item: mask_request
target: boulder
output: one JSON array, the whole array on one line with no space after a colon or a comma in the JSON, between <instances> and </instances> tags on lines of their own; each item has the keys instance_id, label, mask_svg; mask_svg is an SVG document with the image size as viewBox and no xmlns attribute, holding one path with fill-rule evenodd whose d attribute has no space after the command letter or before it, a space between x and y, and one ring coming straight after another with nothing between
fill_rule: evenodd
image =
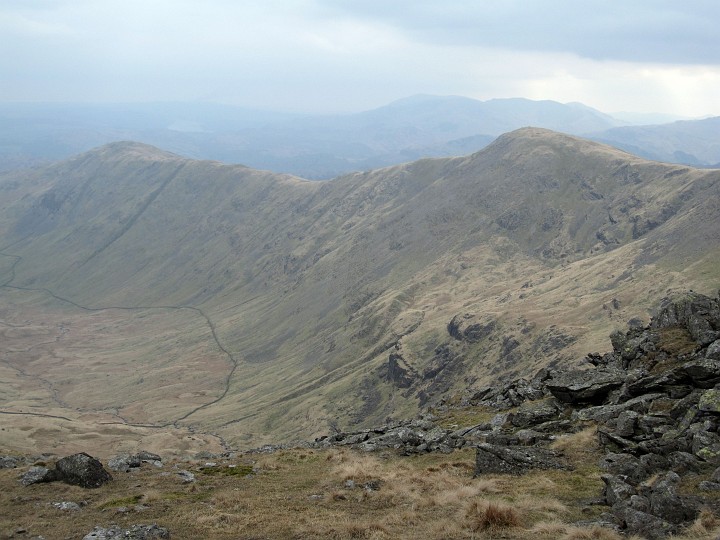
<instances>
[{"instance_id":1,"label":"boulder","mask_svg":"<svg viewBox=\"0 0 720 540\"><path fill-rule=\"evenodd\" d=\"M21 463L21 459L13 456L0 456L0 469L4 469L15 468Z\"/></svg>"},{"instance_id":2,"label":"boulder","mask_svg":"<svg viewBox=\"0 0 720 540\"><path fill-rule=\"evenodd\" d=\"M613 506L620 502L629 500L632 496L637 494L636 489L624 480L611 474L603 474L601 477L605 485L603 495L605 500L609 506Z\"/></svg>"},{"instance_id":3,"label":"boulder","mask_svg":"<svg viewBox=\"0 0 720 540\"><path fill-rule=\"evenodd\" d=\"M59 459L55 466L59 479L67 483L87 488L97 488L109 481L112 480L112 476L107 472L99 461L86 453L79 453Z\"/></svg>"},{"instance_id":4,"label":"boulder","mask_svg":"<svg viewBox=\"0 0 720 540\"><path fill-rule=\"evenodd\" d=\"M557 402L554 398L550 398L532 402L526 402L519 406L510 420L511 424L516 427L525 428L537 425L553 419L558 415L560 408Z\"/></svg>"},{"instance_id":5,"label":"boulder","mask_svg":"<svg viewBox=\"0 0 720 540\"><path fill-rule=\"evenodd\" d=\"M708 346L705 353L705 358L715 360L720 360L720 338Z\"/></svg>"},{"instance_id":6,"label":"boulder","mask_svg":"<svg viewBox=\"0 0 720 540\"><path fill-rule=\"evenodd\" d=\"M149 463L162 468L162 460L159 455L145 451L141 451L134 454L121 454L113 458L108 461L108 467L112 470L119 472L127 472L131 469L141 467L142 463Z\"/></svg>"},{"instance_id":7,"label":"boulder","mask_svg":"<svg viewBox=\"0 0 720 540\"><path fill-rule=\"evenodd\" d=\"M636 485L648 476L648 472L639 459L629 454L621 453L608 453L601 459L599 464L600 468L615 477L620 477L623 481L632 485Z\"/></svg>"},{"instance_id":8,"label":"boulder","mask_svg":"<svg viewBox=\"0 0 720 540\"><path fill-rule=\"evenodd\" d=\"M135 456L131 455L123 454L113 458L108 461L108 468L114 471L119 472L128 472L132 468L139 468L143 462Z\"/></svg>"},{"instance_id":9,"label":"boulder","mask_svg":"<svg viewBox=\"0 0 720 540\"><path fill-rule=\"evenodd\" d=\"M186 470L182 470L177 473L180 478L181 478L183 484L184 483L192 483L196 481L195 475L191 472Z\"/></svg>"},{"instance_id":10,"label":"boulder","mask_svg":"<svg viewBox=\"0 0 720 540\"><path fill-rule=\"evenodd\" d=\"M620 504L613 507L613 512L617 518L621 520L625 532L630 535L637 535L642 538L648 540L661 540L678 532L678 527L656 516L646 512L632 508L630 505Z\"/></svg>"},{"instance_id":11,"label":"boulder","mask_svg":"<svg viewBox=\"0 0 720 540\"><path fill-rule=\"evenodd\" d=\"M597 370L577 370L556 374L546 382L546 387L550 393L562 402L576 404L601 403L612 390L621 387L627 377L625 373L620 370L611 369Z\"/></svg>"},{"instance_id":12,"label":"boulder","mask_svg":"<svg viewBox=\"0 0 720 540\"><path fill-rule=\"evenodd\" d=\"M32 467L20 477L20 481L23 485L27 486L39 483L53 482L58 479L56 471L40 466Z\"/></svg>"},{"instance_id":13,"label":"boulder","mask_svg":"<svg viewBox=\"0 0 720 540\"><path fill-rule=\"evenodd\" d=\"M495 473L519 475L535 469L560 469L569 470L573 468L565 461L560 453L546 448L536 447L511 447L482 443L477 446L475 476L488 473Z\"/></svg>"},{"instance_id":14,"label":"boulder","mask_svg":"<svg viewBox=\"0 0 720 540\"><path fill-rule=\"evenodd\" d=\"M650 513L656 516L661 516L666 521L670 523L679 524L695 519L699 509L686 498L680 497L677 493L676 489L680 481L680 476L674 472L668 472L662 479L653 486L649 497L650 503Z\"/></svg>"}]
</instances>

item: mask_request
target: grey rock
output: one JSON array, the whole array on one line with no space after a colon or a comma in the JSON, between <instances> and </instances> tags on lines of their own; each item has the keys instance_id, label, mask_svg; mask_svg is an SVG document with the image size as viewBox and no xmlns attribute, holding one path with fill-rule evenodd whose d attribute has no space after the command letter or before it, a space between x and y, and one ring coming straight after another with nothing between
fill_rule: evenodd
<instances>
[{"instance_id":1,"label":"grey rock","mask_svg":"<svg viewBox=\"0 0 720 540\"><path fill-rule=\"evenodd\" d=\"M659 414L648 414L640 416L637 420L636 425L640 433L649 436L653 436L658 433L661 433L662 429L670 425L673 420L668 414L663 413Z\"/></svg>"},{"instance_id":2,"label":"grey rock","mask_svg":"<svg viewBox=\"0 0 720 540\"><path fill-rule=\"evenodd\" d=\"M575 370L555 375L546 384L548 391L560 401L566 403L597 403L603 400L610 391L621 386L626 381L626 374L620 370L609 369L597 370Z\"/></svg>"},{"instance_id":3,"label":"grey rock","mask_svg":"<svg viewBox=\"0 0 720 540\"><path fill-rule=\"evenodd\" d=\"M709 345L705 353L705 358L713 360L720 360L720 338Z\"/></svg>"},{"instance_id":4,"label":"grey rock","mask_svg":"<svg viewBox=\"0 0 720 540\"><path fill-rule=\"evenodd\" d=\"M692 382L696 386L700 388L710 388L720 381L720 360L711 358L698 358L687 362L678 368L679 372L687 376Z\"/></svg>"},{"instance_id":5,"label":"grey rock","mask_svg":"<svg viewBox=\"0 0 720 540\"><path fill-rule=\"evenodd\" d=\"M664 299L659 312L651 321L650 328L660 328L674 326L681 326L686 328L694 339L701 345L708 345L719 338L715 329L720 327L720 307L718 301L701 294L690 291L681 297L669 299Z\"/></svg>"},{"instance_id":6,"label":"grey rock","mask_svg":"<svg viewBox=\"0 0 720 540\"><path fill-rule=\"evenodd\" d=\"M162 457L156 454L146 451L140 451L133 456L140 460L145 462L149 462L162 461Z\"/></svg>"},{"instance_id":7,"label":"grey rock","mask_svg":"<svg viewBox=\"0 0 720 540\"><path fill-rule=\"evenodd\" d=\"M649 474L653 474L660 471L666 471L669 467L669 462L667 458L663 456L656 454L651 453L642 455L639 459L642 465Z\"/></svg>"},{"instance_id":8,"label":"grey rock","mask_svg":"<svg viewBox=\"0 0 720 540\"><path fill-rule=\"evenodd\" d=\"M675 473L682 474L689 472L699 472L700 468L700 462L695 456L687 452L680 452L674 452L668 455L669 468Z\"/></svg>"},{"instance_id":9,"label":"grey rock","mask_svg":"<svg viewBox=\"0 0 720 540\"><path fill-rule=\"evenodd\" d=\"M163 467L162 459L159 455L145 451L140 451L134 454L121 454L113 458L108 461L108 467L112 470L119 472L127 472L131 469L141 467L142 463L149 463L158 467Z\"/></svg>"},{"instance_id":10,"label":"grey rock","mask_svg":"<svg viewBox=\"0 0 720 540\"><path fill-rule=\"evenodd\" d=\"M676 488L680 481L679 474L672 472L668 472L663 478L652 487L652 491L649 497L650 501L650 513L656 516L661 516L666 521L671 523L678 524L694 519L697 514L697 508L691 503L677 494Z\"/></svg>"},{"instance_id":11,"label":"grey rock","mask_svg":"<svg viewBox=\"0 0 720 540\"><path fill-rule=\"evenodd\" d=\"M716 482L707 481L703 481L699 483L698 488L703 491L720 491L720 483Z\"/></svg>"},{"instance_id":12,"label":"grey rock","mask_svg":"<svg viewBox=\"0 0 720 540\"><path fill-rule=\"evenodd\" d=\"M192 473L186 470L182 470L177 473L180 478L181 478L183 483L190 483L195 482L195 475Z\"/></svg>"},{"instance_id":13,"label":"grey rock","mask_svg":"<svg viewBox=\"0 0 720 540\"><path fill-rule=\"evenodd\" d=\"M476 476L487 473L501 473L518 475L536 469L563 469L568 470L572 467L563 459L561 454L550 449L533 447L509 447L494 445L486 443L482 443L477 446L475 472Z\"/></svg>"},{"instance_id":14,"label":"grey rock","mask_svg":"<svg viewBox=\"0 0 720 540\"><path fill-rule=\"evenodd\" d=\"M106 471L98 460L85 453L80 453L65 457L57 461L55 467L59 477L63 481L70 484L88 488L97 488L109 481L112 480L112 476Z\"/></svg>"},{"instance_id":15,"label":"grey rock","mask_svg":"<svg viewBox=\"0 0 720 540\"><path fill-rule=\"evenodd\" d=\"M615 425L615 433L620 436L627 438L631 437L635 434L635 430L639 416L639 414L633 411L624 411L618 415Z\"/></svg>"},{"instance_id":16,"label":"grey rock","mask_svg":"<svg viewBox=\"0 0 720 540\"><path fill-rule=\"evenodd\" d=\"M112 525L107 528L97 526L89 533L83 537L83 540L113 540L117 539L132 540L171 539L169 529L154 524L150 525L137 524L139 525L133 525L128 528L120 527L116 525Z\"/></svg>"},{"instance_id":17,"label":"grey rock","mask_svg":"<svg viewBox=\"0 0 720 540\"><path fill-rule=\"evenodd\" d=\"M0 469L17 468L20 463L21 463L21 459L13 456L0 456Z\"/></svg>"},{"instance_id":18,"label":"grey rock","mask_svg":"<svg viewBox=\"0 0 720 540\"><path fill-rule=\"evenodd\" d=\"M603 495L605 500L609 506L614 506L620 502L629 500L632 496L638 494L635 488L622 479L610 474L603 474L601 477L605 485Z\"/></svg>"},{"instance_id":19,"label":"grey rock","mask_svg":"<svg viewBox=\"0 0 720 540\"><path fill-rule=\"evenodd\" d=\"M543 433L530 429L522 429L517 431L514 435L515 438L517 438L519 444L525 446L529 446L534 445L541 441L549 440L551 437L548 433Z\"/></svg>"},{"instance_id":20,"label":"grey rock","mask_svg":"<svg viewBox=\"0 0 720 540\"><path fill-rule=\"evenodd\" d=\"M137 468L141 466L142 462L140 459L133 455L123 454L125 455L119 455L113 458L108 461L108 468L114 471L119 472L128 472L132 468Z\"/></svg>"},{"instance_id":21,"label":"grey rock","mask_svg":"<svg viewBox=\"0 0 720 540\"><path fill-rule=\"evenodd\" d=\"M632 485L636 485L648 476L648 472L639 459L629 454L621 453L607 453L600 461L599 465L601 469L614 476L619 477L624 481Z\"/></svg>"},{"instance_id":22,"label":"grey rock","mask_svg":"<svg viewBox=\"0 0 720 540\"><path fill-rule=\"evenodd\" d=\"M78 511L82 507L76 503L68 501L63 501L57 502L52 503L52 506L60 510L65 511Z\"/></svg>"},{"instance_id":23,"label":"grey rock","mask_svg":"<svg viewBox=\"0 0 720 540\"><path fill-rule=\"evenodd\" d=\"M720 437L715 433L704 431L695 432L692 438L692 444L691 449L693 454L704 461L716 465L720 465Z\"/></svg>"},{"instance_id":24,"label":"grey rock","mask_svg":"<svg viewBox=\"0 0 720 540\"><path fill-rule=\"evenodd\" d=\"M698 407L700 411L705 412L717 413L720 414L720 390L714 389L707 389L703 394L700 399L698 403Z\"/></svg>"},{"instance_id":25,"label":"grey rock","mask_svg":"<svg viewBox=\"0 0 720 540\"><path fill-rule=\"evenodd\" d=\"M678 532L678 527L656 516L649 513L634 509L629 505L619 504L613 507L613 513L622 521L624 530L627 534L636 535L647 540L661 540Z\"/></svg>"},{"instance_id":26,"label":"grey rock","mask_svg":"<svg viewBox=\"0 0 720 540\"><path fill-rule=\"evenodd\" d=\"M632 452L639 446L631 440L621 437L606 429L598 429L598 440L603 447L612 451L618 451L621 453L628 451Z\"/></svg>"},{"instance_id":27,"label":"grey rock","mask_svg":"<svg viewBox=\"0 0 720 540\"><path fill-rule=\"evenodd\" d=\"M45 467L37 466L32 467L20 477L20 482L25 486L34 485L32 484L52 482L59 479L55 470L51 470Z\"/></svg>"},{"instance_id":28,"label":"grey rock","mask_svg":"<svg viewBox=\"0 0 720 540\"><path fill-rule=\"evenodd\" d=\"M560 408L555 399L548 398L543 400L532 402L526 402L519 406L510 420L511 424L516 427L525 428L546 422L552 420L558 415Z\"/></svg>"}]
</instances>

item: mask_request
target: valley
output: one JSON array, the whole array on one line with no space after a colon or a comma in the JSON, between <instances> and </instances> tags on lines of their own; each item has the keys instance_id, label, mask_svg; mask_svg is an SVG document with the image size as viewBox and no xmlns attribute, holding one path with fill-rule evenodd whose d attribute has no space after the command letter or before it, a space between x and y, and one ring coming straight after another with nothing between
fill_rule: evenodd
<instances>
[{"instance_id":1,"label":"valley","mask_svg":"<svg viewBox=\"0 0 720 540\"><path fill-rule=\"evenodd\" d=\"M532 374L545 365L576 365L589 350L605 351L609 333L634 317L646 322L659 298L687 288L713 295L718 283L720 172L646 161L607 146L542 129L526 128L504 135L482 151L465 157L428 159L319 182L208 161L194 161L138 143L113 143L46 168L4 174L0 180L0 265L3 443L9 449L51 448L57 454L80 449L103 456L140 447L178 454L306 440L340 429L357 428L413 416L424 407L463 400L487 384Z\"/></svg>"}]
</instances>

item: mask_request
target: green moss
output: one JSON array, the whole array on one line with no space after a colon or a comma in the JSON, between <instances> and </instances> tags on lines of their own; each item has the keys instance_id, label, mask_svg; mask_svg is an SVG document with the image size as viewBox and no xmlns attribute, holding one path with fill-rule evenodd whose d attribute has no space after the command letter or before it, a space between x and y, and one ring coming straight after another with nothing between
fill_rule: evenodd
<instances>
[{"instance_id":1,"label":"green moss","mask_svg":"<svg viewBox=\"0 0 720 540\"><path fill-rule=\"evenodd\" d=\"M113 508L138 504L142 498L142 495L133 495L128 497L113 499L102 504L97 508L102 509Z\"/></svg>"},{"instance_id":2,"label":"green moss","mask_svg":"<svg viewBox=\"0 0 720 540\"><path fill-rule=\"evenodd\" d=\"M241 477L247 476L253 473L253 467L250 465L239 465L232 467L209 467L202 469L201 473L204 475L213 476L218 476Z\"/></svg>"},{"instance_id":3,"label":"green moss","mask_svg":"<svg viewBox=\"0 0 720 540\"><path fill-rule=\"evenodd\" d=\"M498 412L486 407L468 407L461 409L453 409L444 414L439 418L438 422L441 427L448 429L452 429L458 427L467 427L489 422Z\"/></svg>"},{"instance_id":4,"label":"green moss","mask_svg":"<svg viewBox=\"0 0 720 540\"><path fill-rule=\"evenodd\" d=\"M692 353L696 350L697 344L685 327L676 327L661 328L660 335L660 340L659 345L661 350L673 355L680 355Z\"/></svg>"}]
</instances>

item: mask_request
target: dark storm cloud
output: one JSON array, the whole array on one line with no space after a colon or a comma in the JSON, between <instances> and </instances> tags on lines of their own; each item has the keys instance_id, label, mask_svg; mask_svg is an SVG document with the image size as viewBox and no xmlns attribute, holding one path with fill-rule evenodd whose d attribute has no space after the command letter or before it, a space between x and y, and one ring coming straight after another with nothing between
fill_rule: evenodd
<instances>
[{"instance_id":1,"label":"dark storm cloud","mask_svg":"<svg viewBox=\"0 0 720 540\"><path fill-rule=\"evenodd\" d=\"M418 40L431 43L573 53L589 59L684 64L720 64L720 33L717 26L720 19L720 3L716 0L637 0L627 1L589 0L506 0L502 1L434 0L362 0L319 0L329 12L381 22L403 30Z\"/></svg>"}]
</instances>

